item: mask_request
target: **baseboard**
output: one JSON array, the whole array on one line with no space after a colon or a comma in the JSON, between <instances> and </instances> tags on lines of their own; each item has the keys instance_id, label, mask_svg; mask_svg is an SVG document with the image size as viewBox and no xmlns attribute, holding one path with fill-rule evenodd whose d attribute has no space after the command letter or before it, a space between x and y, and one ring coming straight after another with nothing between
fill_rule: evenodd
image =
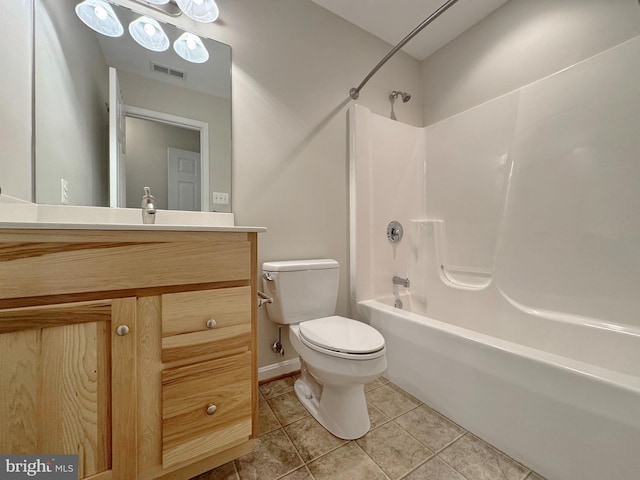
<instances>
[{"instance_id":1,"label":"baseboard","mask_svg":"<svg viewBox=\"0 0 640 480\"><path fill-rule=\"evenodd\" d=\"M291 359L258 368L258 381L261 381L282 376L295 371L300 370L301 367L299 357Z\"/></svg>"}]
</instances>

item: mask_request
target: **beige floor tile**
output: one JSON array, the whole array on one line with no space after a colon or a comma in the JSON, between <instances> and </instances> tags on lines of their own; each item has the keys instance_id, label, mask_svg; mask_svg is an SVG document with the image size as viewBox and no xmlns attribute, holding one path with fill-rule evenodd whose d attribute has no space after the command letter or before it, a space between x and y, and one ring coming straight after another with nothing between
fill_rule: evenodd
<instances>
[{"instance_id":1,"label":"beige floor tile","mask_svg":"<svg viewBox=\"0 0 640 480\"><path fill-rule=\"evenodd\" d=\"M465 433L465 430L455 424L437 413L426 405L422 405L394 419L396 423L433 451L438 451L460 436Z\"/></svg>"},{"instance_id":2,"label":"beige floor tile","mask_svg":"<svg viewBox=\"0 0 640 480\"><path fill-rule=\"evenodd\" d=\"M276 416L279 422L283 425L287 425L296 421L309 415L308 411L305 408L298 400L295 392L292 391L269 399L267 401L273 412Z\"/></svg>"},{"instance_id":3,"label":"beige floor tile","mask_svg":"<svg viewBox=\"0 0 640 480\"><path fill-rule=\"evenodd\" d=\"M403 414L420 405L420 402L409 395L389 384L377 388L365 393L368 402L377 408L388 417L393 418Z\"/></svg>"},{"instance_id":4,"label":"beige floor tile","mask_svg":"<svg viewBox=\"0 0 640 480\"><path fill-rule=\"evenodd\" d=\"M290 424L285 427L285 431L293 443L302 458L305 462L309 462L346 443L346 441L336 437L329 432L312 417L310 416Z\"/></svg>"},{"instance_id":5,"label":"beige floor tile","mask_svg":"<svg viewBox=\"0 0 640 480\"><path fill-rule=\"evenodd\" d=\"M275 479L302 466L303 462L292 443L282 429L278 429L255 439L254 444L254 451L236 460L236 466L241 480L270 480Z\"/></svg>"},{"instance_id":6,"label":"beige floor tile","mask_svg":"<svg viewBox=\"0 0 640 480\"><path fill-rule=\"evenodd\" d=\"M232 461L217 468L192 478L191 480L236 480L239 478L233 461Z\"/></svg>"},{"instance_id":7,"label":"beige floor tile","mask_svg":"<svg viewBox=\"0 0 640 480\"><path fill-rule=\"evenodd\" d=\"M259 436L274 430L281 427L280 423L273 412L266 399L259 402L258 429L258 434Z\"/></svg>"},{"instance_id":8,"label":"beige floor tile","mask_svg":"<svg viewBox=\"0 0 640 480\"><path fill-rule=\"evenodd\" d=\"M390 419L374 406L368 403L368 412L371 425L370 429L372 430L390 421Z\"/></svg>"},{"instance_id":9,"label":"beige floor tile","mask_svg":"<svg viewBox=\"0 0 640 480\"><path fill-rule=\"evenodd\" d=\"M288 377L260 386L258 435L253 453L198 476L190 480L394 480L523 480L545 480L439 414L383 377L365 386L371 429L361 440L349 442L334 437L313 418L298 400L293 389L294 377Z\"/></svg>"},{"instance_id":10,"label":"beige floor tile","mask_svg":"<svg viewBox=\"0 0 640 480\"><path fill-rule=\"evenodd\" d=\"M362 438L356 441L359 446L374 460L391 479L399 479L433 455L433 452L421 444L393 422L389 422L370 432Z\"/></svg>"},{"instance_id":11,"label":"beige floor tile","mask_svg":"<svg viewBox=\"0 0 640 480\"><path fill-rule=\"evenodd\" d=\"M317 480L386 480L386 477L382 470L353 442L349 442L343 446L316 460L310 463L308 467L313 476Z\"/></svg>"},{"instance_id":12,"label":"beige floor tile","mask_svg":"<svg viewBox=\"0 0 640 480\"><path fill-rule=\"evenodd\" d=\"M293 391L294 381L293 377L289 376L284 378L260 385L259 389L265 399L267 399Z\"/></svg>"},{"instance_id":13,"label":"beige floor tile","mask_svg":"<svg viewBox=\"0 0 640 480\"><path fill-rule=\"evenodd\" d=\"M391 382L387 382L391 387L407 396L415 402L419 404L423 404L422 403L418 398L407 392L400 387Z\"/></svg>"},{"instance_id":14,"label":"beige floor tile","mask_svg":"<svg viewBox=\"0 0 640 480\"><path fill-rule=\"evenodd\" d=\"M402 480L465 480L463 476L461 475L437 457L433 457L425 463L409 474Z\"/></svg>"},{"instance_id":15,"label":"beige floor tile","mask_svg":"<svg viewBox=\"0 0 640 480\"><path fill-rule=\"evenodd\" d=\"M306 466L298 469L280 478L279 480L314 480L311 474Z\"/></svg>"},{"instance_id":16,"label":"beige floor tile","mask_svg":"<svg viewBox=\"0 0 640 480\"><path fill-rule=\"evenodd\" d=\"M442 459L469 480L521 480L528 473L527 469L490 445L468 433L438 454Z\"/></svg>"},{"instance_id":17,"label":"beige floor tile","mask_svg":"<svg viewBox=\"0 0 640 480\"><path fill-rule=\"evenodd\" d=\"M365 385L365 391L369 391L389 383L387 379L386 381L382 376L374 381L369 383Z\"/></svg>"},{"instance_id":18,"label":"beige floor tile","mask_svg":"<svg viewBox=\"0 0 640 480\"><path fill-rule=\"evenodd\" d=\"M539 475L534 472L530 472L532 473L525 479L528 480L545 480L545 478Z\"/></svg>"}]
</instances>

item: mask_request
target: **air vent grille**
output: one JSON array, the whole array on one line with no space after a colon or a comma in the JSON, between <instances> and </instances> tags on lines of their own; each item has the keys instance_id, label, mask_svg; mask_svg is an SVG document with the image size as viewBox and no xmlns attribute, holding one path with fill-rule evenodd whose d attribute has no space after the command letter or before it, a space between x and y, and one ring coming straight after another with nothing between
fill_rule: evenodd
<instances>
[{"instance_id":1,"label":"air vent grille","mask_svg":"<svg viewBox=\"0 0 640 480\"><path fill-rule=\"evenodd\" d=\"M176 70L166 66L161 65L151 62L151 70L157 73L170 76L178 79L185 80L186 78L186 73L182 71Z\"/></svg>"}]
</instances>

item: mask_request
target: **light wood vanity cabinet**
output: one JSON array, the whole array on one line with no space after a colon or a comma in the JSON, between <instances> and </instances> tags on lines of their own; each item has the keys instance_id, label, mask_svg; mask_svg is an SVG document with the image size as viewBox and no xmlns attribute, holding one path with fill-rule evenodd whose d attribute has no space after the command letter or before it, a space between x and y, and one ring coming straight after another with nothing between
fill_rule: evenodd
<instances>
[{"instance_id":1,"label":"light wood vanity cabinet","mask_svg":"<svg viewBox=\"0 0 640 480\"><path fill-rule=\"evenodd\" d=\"M0 230L0 453L79 454L79 479L186 479L250 452L257 423L256 311L257 233L253 232L181 232L150 230Z\"/></svg>"},{"instance_id":2,"label":"light wood vanity cabinet","mask_svg":"<svg viewBox=\"0 0 640 480\"><path fill-rule=\"evenodd\" d=\"M116 327L125 324L135 330L135 298L0 310L0 452L30 454L79 454L79 478L114 479L135 478L136 460L131 454L135 446L135 436L130 435L127 427L135 423L135 369L129 367L135 360L135 342L132 336L118 336L113 333Z\"/></svg>"}]
</instances>

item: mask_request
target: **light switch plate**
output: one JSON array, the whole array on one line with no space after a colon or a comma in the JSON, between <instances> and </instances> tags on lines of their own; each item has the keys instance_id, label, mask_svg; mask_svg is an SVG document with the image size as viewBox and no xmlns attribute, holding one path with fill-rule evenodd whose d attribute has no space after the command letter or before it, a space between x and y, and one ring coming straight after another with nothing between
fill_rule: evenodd
<instances>
[{"instance_id":1,"label":"light switch plate","mask_svg":"<svg viewBox=\"0 0 640 480\"><path fill-rule=\"evenodd\" d=\"M222 205L228 205L229 203L229 194L225 192L212 192L212 203Z\"/></svg>"},{"instance_id":2,"label":"light switch plate","mask_svg":"<svg viewBox=\"0 0 640 480\"><path fill-rule=\"evenodd\" d=\"M69 185L68 181L63 178L61 178L61 204L66 205L70 204L69 203Z\"/></svg>"}]
</instances>

